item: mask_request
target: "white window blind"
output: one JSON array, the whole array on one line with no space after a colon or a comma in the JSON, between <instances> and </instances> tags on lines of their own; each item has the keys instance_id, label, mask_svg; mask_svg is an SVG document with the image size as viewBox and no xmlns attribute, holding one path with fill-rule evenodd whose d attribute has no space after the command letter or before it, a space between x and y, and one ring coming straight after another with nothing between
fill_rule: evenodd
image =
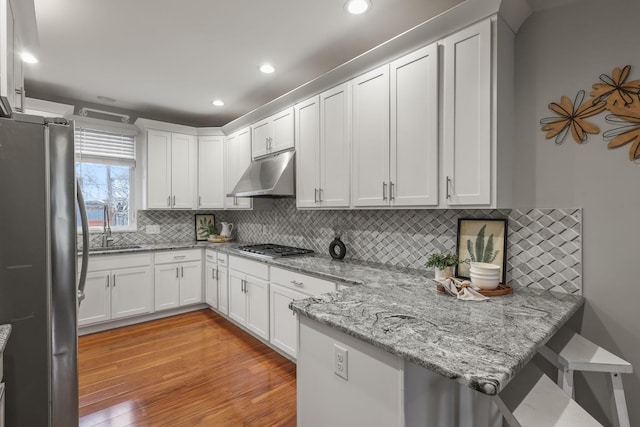
<instances>
[{"instance_id":1,"label":"white window blind","mask_svg":"<svg viewBox=\"0 0 640 427\"><path fill-rule=\"evenodd\" d=\"M131 166L135 167L135 136L109 132L81 127L75 128L75 148L76 160L80 162L118 164Z\"/></svg>"}]
</instances>

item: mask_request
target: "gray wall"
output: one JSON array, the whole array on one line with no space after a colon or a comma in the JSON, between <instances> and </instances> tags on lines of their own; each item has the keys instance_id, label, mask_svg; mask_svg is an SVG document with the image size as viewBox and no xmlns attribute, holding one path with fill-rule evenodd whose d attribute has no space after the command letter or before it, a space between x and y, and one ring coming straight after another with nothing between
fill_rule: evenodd
<instances>
[{"instance_id":1,"label":"gray wall","mask_svg":"<svg viewBox=\"0 0 640 427\"><path fill-rule=\"evenodd\" d=\"M581 2L537 12L524 23L516 37L516 158L515 207L535 206L539 208L558 206L577 206L583 208L583 293L587 301L582 322L583 335L616 353L634 365L636 373L623 378L632 425L640 425L640 392L640 309L640 281L637 276L640 259L640 166L628 160L628 146L608 151L601 134L589 137L589 143L578 145L570 137L557 147L552 140L546 140L539 124L540 118L553 116L547 105L551 102L559 102L561 94L573 99L580 88L589 93L602 72L610 75L614 67L632 66L629 80L640 79L640 2L603 0ZM588 374L576 378L578 400L608 426L609 406L607 388L603 375ZM612 129L602 114L592 121L603 130Z\"/></svg>"}]
</instances>

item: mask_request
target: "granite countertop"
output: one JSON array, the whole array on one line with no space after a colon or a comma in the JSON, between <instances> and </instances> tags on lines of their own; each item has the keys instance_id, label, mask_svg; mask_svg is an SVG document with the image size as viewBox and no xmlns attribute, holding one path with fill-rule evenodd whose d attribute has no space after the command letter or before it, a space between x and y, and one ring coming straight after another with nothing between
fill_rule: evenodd
<instances>
[{"instance_id":1,"label":"granite countertop","mask_svg":"<svg viewBox=\"0 0 640 427\"><path fill-rule=\"evenodd\" d=\"M0 353L3 353L10 335L11 333L12 328L10 324L2 324L4 325L0 325Z\"/></svg>"},{"instance_id":2,"label":"granite countertop","mask_svg":"<svg viewBox=\"0 0 640 427\"><path fill-rule=\"evenodd\" d=\"M548 340L584 303L583 297L518 287L511 295L492 298L482 302L463 301L437 292L433 283L390 282L378 281L294 302L289 306L296 312L375 346L485 394L492 395L499 393L523 366L534 356L536 349Z\"/></svg>"}]
</instances>

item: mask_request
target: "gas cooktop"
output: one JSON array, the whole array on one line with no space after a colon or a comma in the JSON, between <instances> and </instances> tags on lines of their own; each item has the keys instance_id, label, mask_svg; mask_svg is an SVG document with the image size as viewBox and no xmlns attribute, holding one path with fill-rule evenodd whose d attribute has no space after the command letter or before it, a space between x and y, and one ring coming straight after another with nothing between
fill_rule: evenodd
<instances>
[{"instance_id":1,"label":"gas cooktop","mask_svg":"<svg viewBox=\"0 0 640 427\"><path fill-rule=\"evenodd\" d=\"M266 244L260 244L243 246L239 246L237 249L244 252L248 255L265 258L274 258L304 255L315 252L312 250L299 248L268 243Z\"/></svg>"}]
</instances>

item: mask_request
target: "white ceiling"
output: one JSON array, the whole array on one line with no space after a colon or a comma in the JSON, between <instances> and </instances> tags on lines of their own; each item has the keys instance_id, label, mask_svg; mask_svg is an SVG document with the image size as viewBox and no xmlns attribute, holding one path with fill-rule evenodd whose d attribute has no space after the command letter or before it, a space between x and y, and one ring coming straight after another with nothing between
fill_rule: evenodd
<instances>
[{"instance_id":1,"label":"white ceiling","mask_svg":"<svg viewBox=\"0 0 640 427\"><path fill-rule=\"evenodd\" d=\"M40 61L33 65L25 64L25 86L29 97L80 104L103 104L104 109L134 111L141 117L197 126L221 126L315 78L389 39L462 2L462 0L372 0L373 8L364 15L354 16L343 11L344 0L34 0L39 44L34 50ZM257 67L263 62L271 62L277 69L271 76L260 73ZM104 104L96 98L101 95L117 99L116 103ZM210 102L217 97L225 101L225 107L213 107Z\"/></svg>"}]
</instances>

